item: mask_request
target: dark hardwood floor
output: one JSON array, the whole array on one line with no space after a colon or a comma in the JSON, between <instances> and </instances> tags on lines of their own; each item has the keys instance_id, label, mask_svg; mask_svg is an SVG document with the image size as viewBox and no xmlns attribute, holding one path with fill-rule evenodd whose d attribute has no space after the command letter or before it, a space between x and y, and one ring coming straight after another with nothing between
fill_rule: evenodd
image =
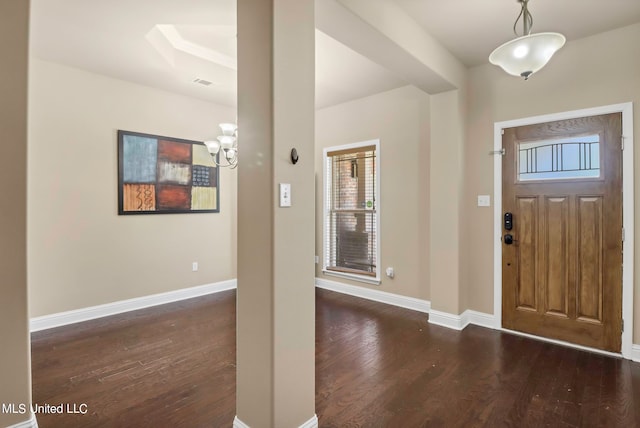
<instances>
[{"instance_id":1,"label":"dark hardwood floor","mask_svg":"<svg viewBox=\"0 0 640 428\"><path fill-rule=\"evenodd\" d=\"M37 414L39 427L231 427L235 413L235 290L198 298L32 334L32 358L33 402L39 404L87 404L87 414Z\"/></svg>"},{"instance_id":2,"label":"dark hardwood floor","mask_svg":"<svg viewBox=\"0 0 640 428\"><path fill-rule=\"evenodd\" d=\"M473 326L459 332L427 324L425 314L322 290L317 291L316 365L316 409L321 427L529 427L640 427L640 364L562 347ZM218 294L32 334L33 395L35 404L87 404L87 414L38 414L39 427L230 427L235 413L235 290Z\"/></svg>"}]
</instances>

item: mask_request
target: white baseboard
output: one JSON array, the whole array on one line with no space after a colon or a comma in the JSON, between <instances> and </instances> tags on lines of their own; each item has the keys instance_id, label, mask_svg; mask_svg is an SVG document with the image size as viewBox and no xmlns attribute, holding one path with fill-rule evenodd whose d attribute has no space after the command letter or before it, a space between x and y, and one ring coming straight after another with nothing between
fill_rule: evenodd
<instances>
[{"instance_id":1,"label":"white baseboard","mask_svg":"<svg viewBox=\"0 0 640 428\"><path fill-rule=\"evenodd\" d=\"M314 416L310 419L301 425L299 428L318 428L319 424L319 422L317 417L318 416L314 414Z\"/></svg>"},{"instance_id":2,"label":"white baseboard","mask_svg":"<svg viewBox=\"0 0 640 428\"><path fill-rule=\"evenodd\" d=\"M313 414L315 415L310 419L301 425L300 426L299 428L318 428L319 424L318 420L317 415ZM250 428L250 427L239 419L236 414L234 419L232 427L235 428Z\"/></svg>"},{"instance_id":3,"label":"white baseboard","mask_svg":"<svg viewBox=\"0 0 640 428\"><path fill-rule=\"evenodd\" d=\"M320 278L316 278L316 287L349 295L388 304L425 313L430 313L431 302L416 298L404 296L377 290L345 284Z\"/></svg>"},{"instance_id":4,"label":"white baseboard","mask_svg":"<svg viewBox=\"0 0 640 428\"><path fill-rule=\"evenodd\" d=\"M501 326L497 325L495 316L493 314L489 314L472 310L466 310L462 315L464 320L466 317L467 323L465 324L471 324L487 328L494 329L500 329Z\"/></svg>"},{"instance_id":5,"label":"white baseboard","mask_svg":"<svg viewBox=\"0 0 640 428\"><path fill-rule=\"evenodd\" d=\"M468 321L463 319L461 315L456 315L432 309L429 313L428 323L452 329L459 330L464 329L468 323Z\"/></svg>"},{"instance_id":6,"label":"white baseboard","mask_svg":"<svg viewBox=\"0 0 640 428\"><path fill-rule=\"evenodd\" d=\"M634 344L632 347L632 354L631 359L636 362L640 362L640 344Z\"/></svg>"},{"instance_id":7,"label":"white baseboard","mask_svg":"<svg viewBox=\"0 0 640 428\"><path fill-rule=\"evenodd\" d=\"M232 428L250 428L250 427L239 419L237 415L235 415L233 423Z\"/></svg>"},{"instance_id":8,"label":"white baseboard","mask_svg":"<svg viewBox=\"0 0 640 428\"><path fill-rule=\"evenodd\" d=\"M38 424L37 422L36 415L32 414L30 419L26 421L6 427L9 428L38 428Z\"/></svg>"},{"instance_id":9,"label":"white baseboard","mask_svg":"<svg viewBox=\"0 0 640 428\"><path fill-rule=\"evenodd\" d=\"M39 331L80 322L117 314L163 304L169 303L205 295L233 289L237 287L237 279L224 281L157 294L125 300L69 311L31 318L30 323L30 328L31 332Z\"/></svg>"},{"instance_id":10,"label":"white baseboard","mask_svg":"<svg viewBox=\"0 0 640 428\"><path fill-rule=\"evenodd\" d=\"M455 315L448 313L431 309L431 302L429 301L395 294L377 290L345 284L320 278L316 278L316 287L396 306L429 314L429 323L457 330L463 330L469 323L483 327L495 329L501 327L496 325L495 318L492 314L488 314L472 310L466 310L462 315Z\"/></svg>"},{"instance_id":11,"label":"white baseboard","mask_svg":"<svg viewBox=\"0 0 640 428\"><path fill-rule=\"evenodd\" d=\"M429 314L429 323L457 330L463 330L467 325L472 324L487 328L496 329L495 317L493 315L471 310L465 310L461 315L456 315L432 309Z\"/></svg>"}]
</instances>

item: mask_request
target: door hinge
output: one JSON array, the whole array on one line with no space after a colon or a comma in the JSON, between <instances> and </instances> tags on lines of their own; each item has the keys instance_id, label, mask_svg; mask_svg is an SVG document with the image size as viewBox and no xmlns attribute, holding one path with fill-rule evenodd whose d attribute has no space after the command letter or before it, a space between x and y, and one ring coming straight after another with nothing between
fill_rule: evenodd
<instances>
[{"instance_id":1,"label":"door hinge","mask_svg":"<svg viewBox=\"0 0 640 428\"><path fill-rule=\"evenodd\" d=\"M621 136L621 150L624 151L625 143L624 145L625 137L623 136Z\"/></svg>"},{"instance_id":2,"label":"door hinge","mask_svg":"<svg viewBox=\"0 0 640 428\"><path fill-rule=\"evenodd\" d=\"M623 226L622 231L622 242L625 242L625 229Z\"/></svg>"},{"instance_id":3,"label":"door hinge","mask_svg":"<svg viewBox=\"0 0 640 428\"><path fill-rule=\"evenodd\" d=\"M504 129L501 129L501 135L504 135L505 131Z\"/></svg>"},{"instance_id":4,"label":"door hinge","mask_svg":"<svg viewBox=\"0 0 640 428\"><path fill-rule=\"evenodd\" d=\"M621 332L624 332L624 319L622 319L621 322Z\"/></svg>"}]
</instances>

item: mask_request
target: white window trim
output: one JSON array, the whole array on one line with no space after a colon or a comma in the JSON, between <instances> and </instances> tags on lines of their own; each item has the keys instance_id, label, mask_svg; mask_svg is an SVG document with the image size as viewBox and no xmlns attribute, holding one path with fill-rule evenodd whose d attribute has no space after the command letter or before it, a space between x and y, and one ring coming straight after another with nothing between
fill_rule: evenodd
<instances>
[{"instance_id":1,"label":"white window trim","mask_svg":"<svg viewBox=\"0 0 640 428\"><path fill-rule=\"evenodd\" d=\"M338 277L355 281L376 285L380 285L381 281L378 272L375 278L370 276L354 274L350 273L334 271L332 270L327 270L325 266L322 271L324 275Z\"/></svg>"},{"instance_id":2,"label":"white window trim","mask_svg":"<svg viewBox=\"0 0 640 428\"><path fill-rule=\"evenodd\" d=\"M380 158L380 139L375 139L344 145L328 147L323 150L323 236L323 266L322 270L323 274L376 285L381 284L380 269L381 263L380 240L381 232L380 225L381 221L380 176ZM327 269L327 265L329 257L329 249L327 239L327 218L329 213L328 202L330 199L330 186L328 186L327 168L328 152L343 150L354 149L366 146L375 146L376 154L375 196L376 200L376 276L361 275L349 273L339 272Z\"/></svg>"}]
</instances>

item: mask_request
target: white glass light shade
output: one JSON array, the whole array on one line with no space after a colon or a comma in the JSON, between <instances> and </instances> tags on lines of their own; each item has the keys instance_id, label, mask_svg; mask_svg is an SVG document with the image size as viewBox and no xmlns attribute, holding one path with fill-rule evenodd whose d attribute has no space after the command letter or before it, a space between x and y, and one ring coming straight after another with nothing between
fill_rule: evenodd
<instances>
[{"instance_id":1,"label":"white glass light shade","mask_svg":"<svg viewBox=\"0 0 640 428\"><path fill-rule=\"evenodd\" d=\"M234 145L235 141L235 137L227 135L222 135L224 136L218 136L217 138L221 145L222 149L226 150L232 148Z\"/></svg>"},{"instance_id":2,"label":"white glass light shade","mask_svg":"<svg viewBox=\"0 0 640 428\"><path fill-rule=\"evenodd\" d=\"M233 136L236 131L237 127L235 124L231 123L222 123L218 125L222 131L223 135L228 136Z\"/></svg>"},{"instance_id":3,"label":"white glass light shade","mask_svg":"<svg viewBox=\"0 0 640 428\"><path fill-rule=\"evenodd\" d=\"M210 154L216 155L220 149L220 143L217 141L206 141L204 142Z\"/></svg>"},{"instance_id":4,"label":"white glass light shade","mask_svg":"<svg viewBox=\"0 0 640 428\"><path fill-rule=\"evenodd\" d=\"M235 156L236 155L236 151L234 149L230 149L225 151L225 156L227 159L228 160L232 160Z\"/></svg>"},{"instance_id":5,"label":"white glass light shade","mask_svg":"<svg viewBox=\"0 0 640 428\"><path fill-rule=\"evenodd\" d=\"M232 169L236 168L238 163L237 132L237 125L233 123L220 123L219 126L223 134L216 137L217 141L209 141L204 142L213 158L214 164L219 167L228 167ZM222 157L215 156L222 150Z\"/></svg>"},{"instance_id":6,"label":"white glass light shade","mask_svg":"<svg viewBox=\"0 0 640 428\"><path fill-rule=\"evenodd\" d=\"M501 67L508 73L515 76L521 76L526 79L532 74L544 67L554 54L565 45L566 39L562 34L550 32L540 33L532 34L520 37L505 43L494 50L489 57L489 61L493 64Z\"/></svg>"}]
</instances>

